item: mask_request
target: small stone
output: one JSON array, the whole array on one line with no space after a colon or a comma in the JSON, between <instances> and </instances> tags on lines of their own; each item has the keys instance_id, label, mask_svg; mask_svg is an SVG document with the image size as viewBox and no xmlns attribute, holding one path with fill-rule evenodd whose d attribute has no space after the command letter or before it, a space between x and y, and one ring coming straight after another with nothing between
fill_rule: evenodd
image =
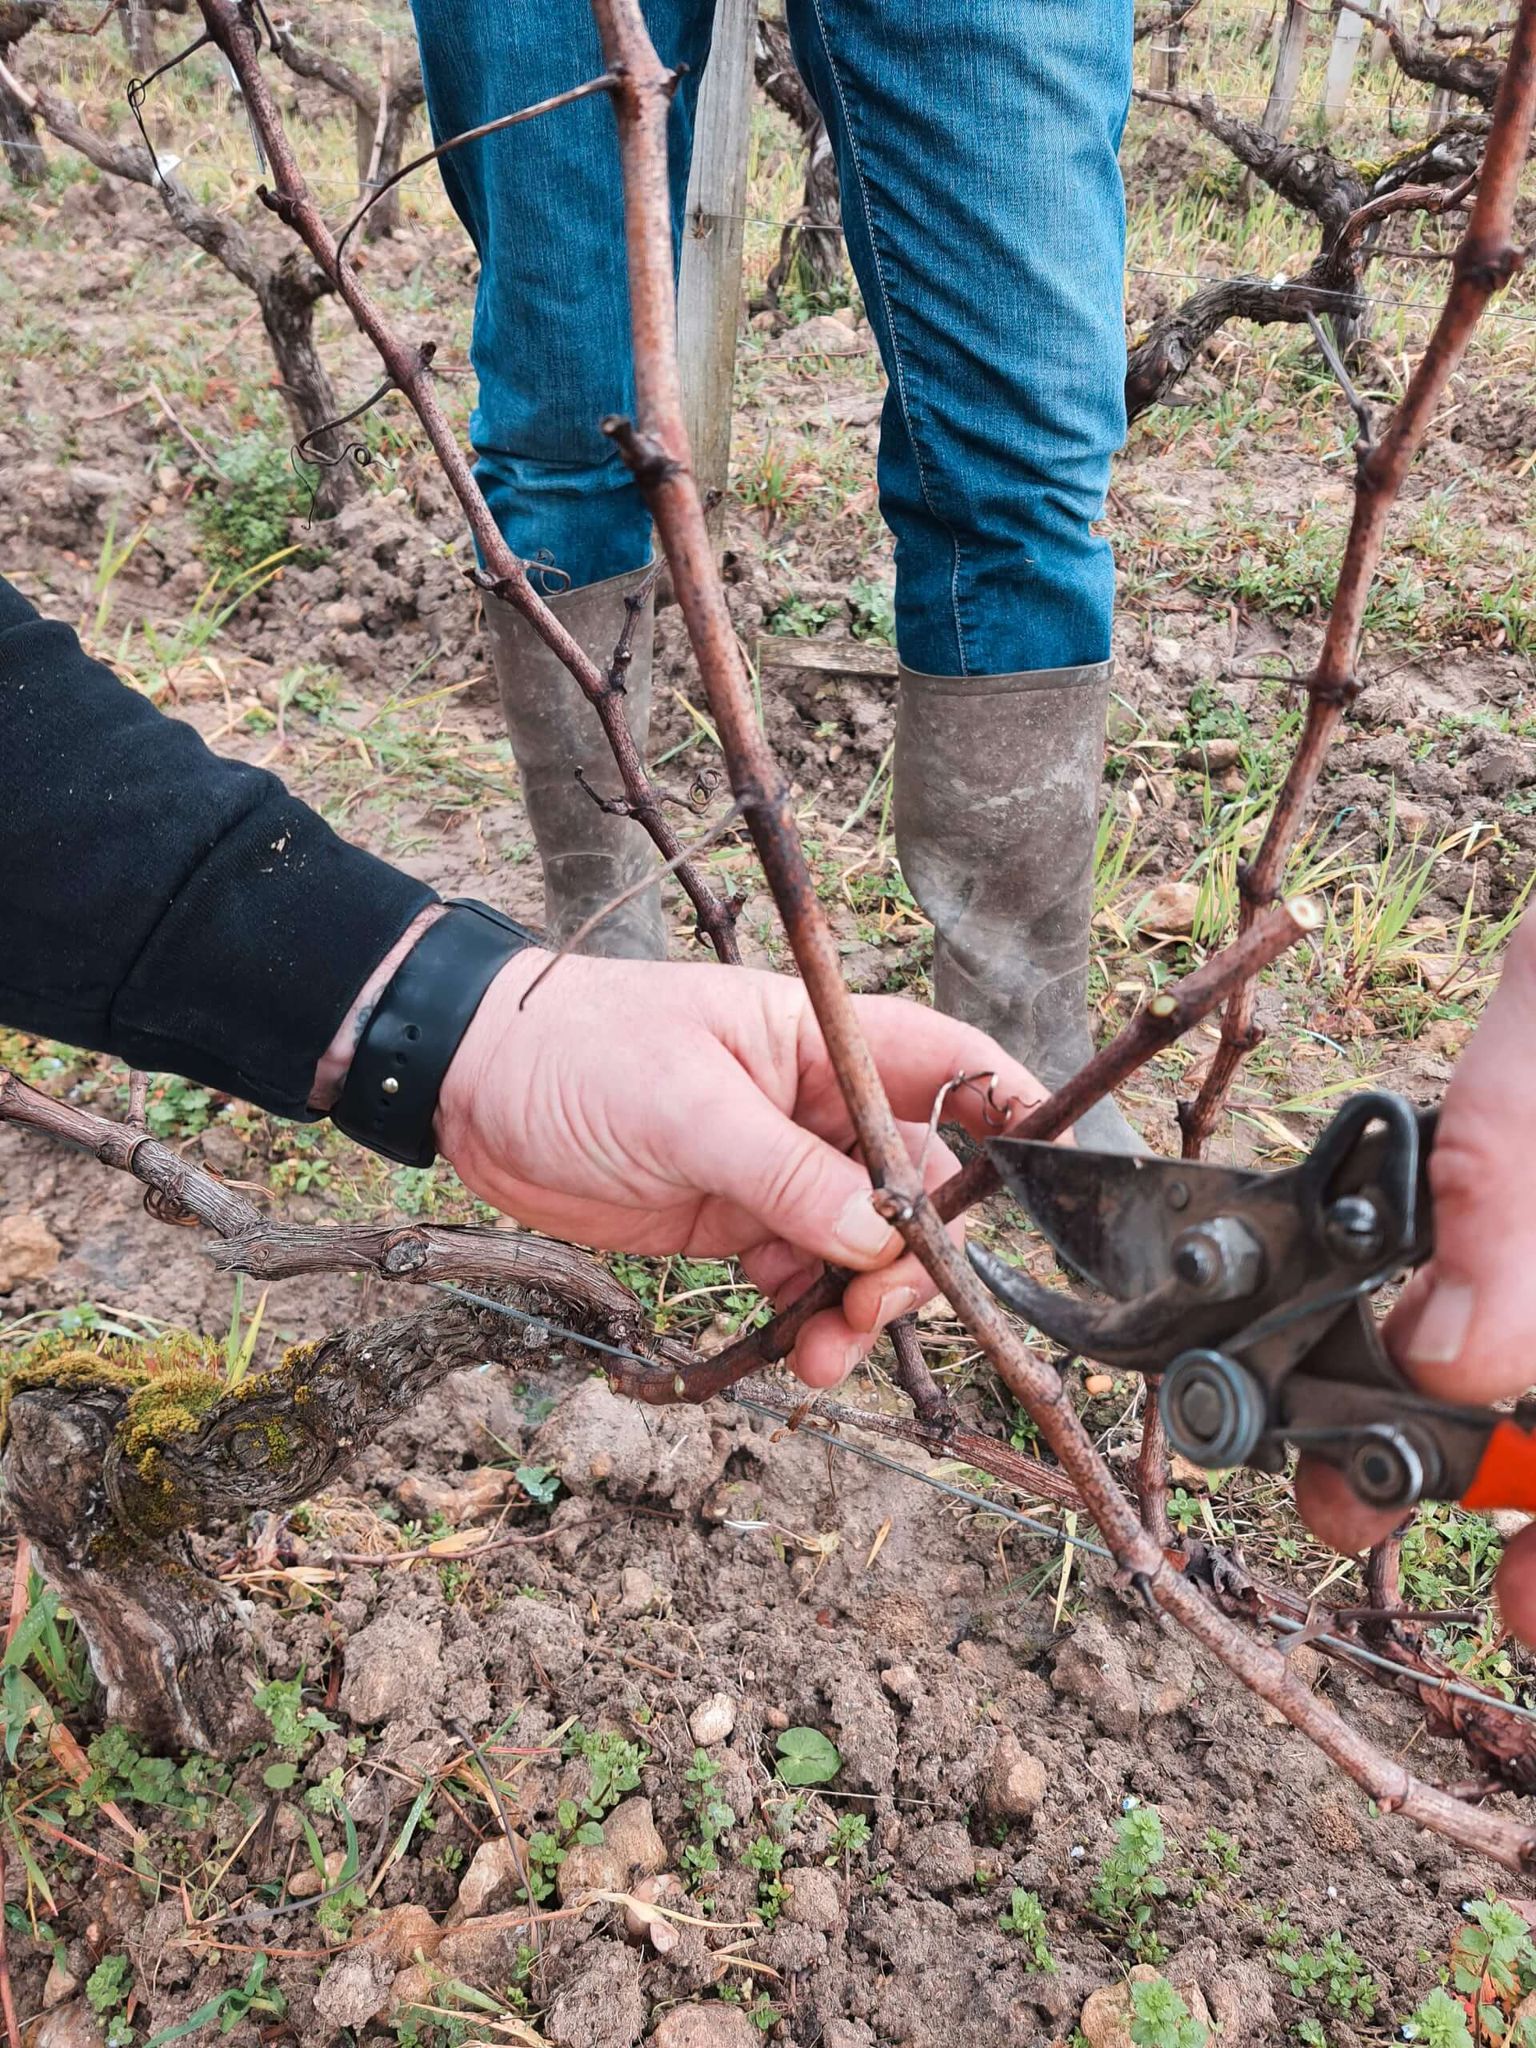
<instances>
[{"instance_id":1,"label":"small stone","mask_svg":"<svg viewBox=\"0 0 1536 2048\"><path fill-rule=\"evenodd\" d=\"M458 1902L466 1919L509 1908L515 1905L524 1883L518 1860L526 1858L526 1850L520 1842L517 1855L505 1836L495 1836L479 1846L459 1885Z\"/></svg>"},{"instance_id":2,"label":"small stone","mask_svg":"<svg viewBox=\"0 0 1536 2048\"><path fill-rule=\"evenodd\" d=\"M1160 672L1168 672L1177 669L1183 661L1186 651L1185 644L1171 637L1154 637L1150 643L1149 656L1152 667Z\"/></svg>"},{"instance_id":3,"label":"small stone","mask_svg":"<svg viewBox=\"0 0 1536 2048\"><path fill-rule=\"evenodd\" d=\"M638 1567L625 1567L620 1573L620 1598L618 1610L619 1618L639 1618L650 1610L657 1597L657 1585L650 1573Z\"/></svg>"},{"instance_id":4,"label":"small stone","mask_svg":"<svg viewBox=\"0 0 1536 2048\"><path fill-rule=\"evenodd\" d=\"M1199 903L1199 890L1196 884L1176 881L1162 883L1152 890L1141 906L1140 922L1143 929L1174 936L1189 935L1193 930Z\"/></svg>"},{"instance_id":5,"label":"small stone","mask_svg":"<svg viewBox=\"0 0 1536 2048\"><path fill-rule=\"evenodd\" d=\"M1017 1737L1010 1729L1000 1734L982 1789L982 1808L993 1819L1008 1824L1034 1816L1043 1802L1048 1782L1046 1766L1036 1757L1024 1750Z\"/></svg>"},{"instance_id":6,"label":"small stone","mask_svg":"<svg viewBox=\"0 0 1536 2048\"><path fill-rule=\"evenodd\" d=\"M434 1990L439 1981L439 1972L425 1965L413 1965L399 1971L392 1984L386 2013L391 2020L414 2007L430 2006L435 2003Z\"/></svg>"},{"instance_id":7,"label":"small stone","mask_svg":"<svg viewBox=\"0 0 1536 2048\"><path fill-rule=\"evenodd\" d=\"M788 1895L782 1907L782 1917L792 1924L808 1927L821 1933L830 1933L839 1926L843 1916L841 1893L836 1877L830 1870L818 1867L803 1867L785 1871L783 1880L788 1888Z\"/></svg>"},{"instance_id":8,"label":"small stone","mask_svg":"<svg viewBox=\"0 0 1536 2048\"><path fill-rule=\"evenodd\" d=\"M0 1294L8 1293L25 1283L43 1278L58 1264L62 1251L60 1243L39 1215L24 1212L0 1218Z\"/></svg>"},{"instance_id":9,"label":"small stone","mask_svg":"<svg viewBox=\"0 0 1536 2048\"><path fill-rule=\"evenodd\" d=\"M437 1514L453 1527L463 1527L495 1512L518 1487L513 1474L498 1468L486 1467L464 1474L460 1484L451 1484L423 1475L411 1474L395 1490L397 1502L407 1515L424 1522Z\"/></svg>"},{"instance_id":10,"label":"small stone","mask_svg":"<svg viewBox=\"0 0 1536 2048\"><path fill-rule=\"evenodd\" d=\"M734 1730L736 1719L736 1706L732 1699L724 1693L716 1693L695 1708L689 1719L689 1730L695 1745L707 1749L727 1740Z\"/></svg>"},{"instance_id":11,"label":"small stone","mask_svg":"<svg viewBox=\"0 0 1536 2048\"><path fill-rule=\"evenodd\" d=\"M1177 760L1180 766L1193 769L1202 769L1212 776L1222 775L1236 767L1241 757L1241 742L1235 738L1221 737L1205 741L1180 753Z\"/></svg>"},{"instance_id":12,"label":"small stone","mask_svg":"<svg viewBox=\"0 0 1536 2048\"><path fill-rule=\"evenodd\" d=\"M651 2048L761 2048L762 2037L740 2006L715 2001L706 2004L675 2006L665 2013L650 2038Z\"/></svg>"},{"instance_id":13,"label":"small stone","mask_svg":"<svg viewBox=\"0 0 1536 2048\"><path fill-rule=\"evenodd\" d=\"M339 1849L325 1854L323 1874L311 1863L295 1872L289 1883L288 1890L289 1896L296 1899L314 1897L334 1883L346 1861L346 1852Z\"/></svg>"},{"instance_id":14,"label":"small stone","mask_svg":"<svg viewBox=\"0 0 1536 2048\"><path fill-rule=\"evenodd\" d=\"M833 315L819 315L802 322L785 333L773 353L789 356L845 356L869 353L874 343L867 330L852 331Z\"/></svg>"},{"instance_id":15,"label":"small stone","mask_svg":"<svg viewBox=\"0 0 1536 2048\"><path fill-rule=\"evenodd\" d=\"M30 2035L30 2048L105 2048L103 2031L96 2017L82 1998L58 2005L44 2014Z\"/></svg>"},{"instance_id":16,"label":"small stone","mask_svg":"<svg viewBox=\"0 0 1536 2048\"><path fill-rule=\"evenodd\" d=\"M343 598L320 607L317 616L320 624L344 631L356 631L363 627L365 615L362 605L355 599Z\"/></svg>"},{"instance_id":17,"label":"small stone","mask_svg":"<svg viewBox=\"0 0 1536 2048\"><path fill-rule=\"evenodd\" d=\"M1160 1972L1145 1964L1131 1967L1128 1982L1095 1991L1086 2002L1079 2021L1079 2028L1089 2048L1133 2048L1130 2030L1132 2007L1132 1984L1159 1981ZM1191 2017L1209 2032L1212 2016L1197 1985L1182 1986L1180 1992Z\"/></svg>"},{"instance_id":18,"label":"small stone","mask_svg":"<svg viewBox=\"0 0 1536 2048\"><path fill-rule=\"evenodd\" d=\"M568 1852L557 1873L556 1888L562 1906L584 1892L623 1892L630 1889L634 1877L658 1874L668 1861L665 1845L656 1829L650 1800L636 1796L617 1805L604 1823L602 1843L576 1845Z\"/></svg>"},{"instance_id":19,"label":"small stone","mask_svg":"<svg viewBox=\"0 0 1536 2048\"><path fill-rule=\"evenodd\" d=\"M777 1707L769 1707L764 1712L764 1721L767 1728L777 1731L782 1731L790 1725L788 1713Z\"/></svg>"},{"instance_id":20,"label":"small stone","mask_svg":"<svg viewBox=\"0 0 1536 2048\"><path fill-rule=\"evenodd\" d=\"M1098 1398L1112 1393L1115 1384L1113 1376L1107 1373L1091 1373L1086 1376L1083 1383L1085 1392L1089 1397Z\"/></svg>"},{"instance_id":21,"label":"small stone","mask_svg":"<svg viewBox=\"0 0 1536 2048\"><path fill-rule=\"evenodd\" d=\"M79 1980L56 1957L51 1965L44 1983L42 2001L45 2009L51 2009L73 1996L79 1989Z\"/></svg>"}]
</instances>

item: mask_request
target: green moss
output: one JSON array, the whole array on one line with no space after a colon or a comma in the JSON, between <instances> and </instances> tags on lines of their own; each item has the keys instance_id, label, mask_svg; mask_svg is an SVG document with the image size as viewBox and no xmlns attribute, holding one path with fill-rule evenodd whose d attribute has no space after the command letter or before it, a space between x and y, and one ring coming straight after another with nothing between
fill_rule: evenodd
<instances>
[{"instance_id":1,"label":"green moss","mask_svg":"<svg viewBox=\"0 0 1536 2048\"><path fill-rule=\"evenodd\" d=\"M168 1439L192 1433L225 1391L217 1368L209 1363L186 1364L155 1373L131 1395L118 1438L125 1456L145 1482L152 1481L161 1450Z\"/></svg>"}]
</instances>

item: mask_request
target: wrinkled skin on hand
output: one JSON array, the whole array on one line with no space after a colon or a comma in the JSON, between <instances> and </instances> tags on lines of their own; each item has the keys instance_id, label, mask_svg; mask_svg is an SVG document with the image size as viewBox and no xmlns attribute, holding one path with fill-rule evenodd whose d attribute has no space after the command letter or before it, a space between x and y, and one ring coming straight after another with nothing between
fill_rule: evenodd
<instances>
[{"instance_id":1,"label":"wrinkled skin on hand","mask_svg":"<svg viewBox=\"0 0 1536 2048\"><path fill-rule=\"evenodd\" d=\"M634 1253L738 1258L752 1283L784 1307L831 1262L857 1273L841 1307L811 1317L797 1343L791 1364L810 1387L835 1386L872 1347L880 1327L933 1295L933 1283L872 1205L870 1177L854 1154L855 1133L803 985L792 978L737 969L566 958L520 1009L521 999L549 957L531 950L508 963L488 992L445 1078L436 1124L439 1147L473 1193L527 1225L577 1243ZM926 1127L939 1092L961 1074L992 1074L994 1099L1016 1102L1015 1117L1047 1093L1031 1074L975 1029L900 998L855 998L859 1019L909 1150L932 1187L957 1170L954 1156ZM997 1134L980 1090L957 1090L943 1113L979 1138Z\"/></svg>"},{"instance_id":2,"label":"wrinkled skin on hand","mask_svg":"<svg viewBox=\"0 0 1536 2048\"><path fill-rule=\"evenodd\" d=\"M1524 1393L1536 1379L1536 916L1527 916L1511 944L1498 987L1447 1088L1428 1170L1435 1203L1435 1254L1408 1286L1385 1327L1389 1350L1410 1379L1427 1393L1457 1402L1485 1403ZM1399 1518L1363 1506L1334 1468L1304 1458L1297 1475L1297 1506L1318 1535L1341 1550L1357 1551L1385 1538ZM1506 1624L1525 1641L1536 1643L1536 1528L1535 1523L1510 1540L1497 1577L1497 1596Z\"/></svg>"}]
</instances>

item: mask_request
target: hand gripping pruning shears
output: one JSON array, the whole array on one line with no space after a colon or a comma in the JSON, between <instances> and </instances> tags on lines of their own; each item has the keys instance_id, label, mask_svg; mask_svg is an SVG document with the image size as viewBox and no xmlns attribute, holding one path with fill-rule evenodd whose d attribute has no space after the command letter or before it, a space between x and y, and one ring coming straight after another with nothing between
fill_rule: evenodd
<instances>
[{"instance_id":1,"label":"hand gripping pruning shears","mask_svg":"<svg viewBox=\"0 0 1536 2048\"><path fill-rule=\"evenodd\" d=\"M1536 1402L1508 1412L1433 1399L1411 1387L1387 1353L1371 1303L1379 1288L1427 1260L1433 1248L1433 1204L1426 1171L1438 1115L1384 1091L1349 1098L1300 1164L1278 1172L1091 1152L1039 1142L996 1139L986 1149L1003 1182L1065 1263L1109 1298L1097 1301L1044 1285L977 1244L968 1253L980 1276L1007 1306L1069 1351L1111 1367L1157 1376L1159 1408L1172 1449L1199 1466L1283 1471L1288 1446L1342 1469L1360 1499L1384 1509L1405 1509L1421 1499L1458 1501L1468 1508L1536 1510Z\"/></svg>"}]
</instances>

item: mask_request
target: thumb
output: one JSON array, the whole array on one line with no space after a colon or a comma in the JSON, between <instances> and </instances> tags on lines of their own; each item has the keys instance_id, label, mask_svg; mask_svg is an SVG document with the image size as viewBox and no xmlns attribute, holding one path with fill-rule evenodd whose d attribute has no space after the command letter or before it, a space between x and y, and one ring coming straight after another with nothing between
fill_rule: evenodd
<instances>
[{"instance_id":1,"label":"thumb","mask_svg":"<svg viewBox=\"0 0 1536 2048\"><path fill-rule=\"evenodd\" d=\"M794 1123L753 1087L731 1104L728 1130L701 1130L694 1148L693 1172L697 1185L749 1212L772 1234L828 1263L864 1270L880 1265L901 1249L898 1235L873 1207L870 1177L858 1162Z\"/></svg>"},{"instance_id":2,"label":"thumb","mask_svg":"<svg viewBox=\"0 0 1536 2048\"><path fill-rule=\"evenodd\" d=\"M1387 1330L1388 1345L1418 1387L1441 1398L1478 1404L1522 1392L1536 1379L1536 1260L1531 1221L1536 1212L1536 1089L1528 1077L1536 1017L1525 1017L1518 1043L1506 1044L1512 1019L1508 1003L1491 1012L1448 1088L1428 1171L1434 1199L1435 1248L1433 1257L1394 1315Z\"/></svg>"}]
</instances>

